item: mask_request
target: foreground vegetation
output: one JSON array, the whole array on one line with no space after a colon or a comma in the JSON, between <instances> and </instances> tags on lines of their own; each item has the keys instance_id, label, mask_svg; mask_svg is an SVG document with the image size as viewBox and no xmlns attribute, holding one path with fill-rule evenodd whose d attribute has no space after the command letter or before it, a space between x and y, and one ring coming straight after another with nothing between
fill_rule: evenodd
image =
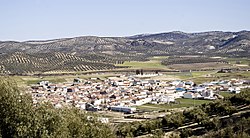
<instances>
[{"instance_id":1,"label":"foreground vegetation","mask_svg":"<svg viewBox=\"0 0 250 138\"><path fill-rule=\"evenodd\" d=\"M32 101L31 97L27 94L21 93L12 81L1 80L0 83L0 137L42 137L40 138L47 137L57 138L66 137L94 137L92 138L101 137L115 137L111 130L109 125L104 124L100 123L93 118L92 120L85 114L79 110L74 108L55 109L52 105L48 104L44 104L34 107Z\"/></svg>"}]
</instances>

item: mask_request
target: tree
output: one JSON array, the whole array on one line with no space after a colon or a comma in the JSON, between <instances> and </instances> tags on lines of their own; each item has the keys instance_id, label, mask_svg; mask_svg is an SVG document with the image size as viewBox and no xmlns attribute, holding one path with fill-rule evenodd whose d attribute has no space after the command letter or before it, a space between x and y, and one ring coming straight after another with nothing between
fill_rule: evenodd
<instances>
[{"instance_id":1,"label":"tree","mask_svg":"<svg viewBox=\"0 0 250 138\"><path fill-rule=\"evenodd\" d=\"M36 128L33 128L38 126L33 122L34 120L34 112L32 109L32 100L30 96L26 94L22 93L18 90L16 83L12 81L0 80L0 123L1 133L2 137L16 137L37 136L32 132L36 131L34 129Z\"/></svg>"},{"instance_id":2,"label":"tree","mask_svg":"<svg viewBox=\"0 0 250 138\"><path fill-rule=\"evenodd\" d=\"M159 74L159 71L157 70L156 69L155 74Z\"/></svg>"},{"instance_id":3,"label":"tree","mask_svg":"<svg viewBox=\"0 0 250 138\"><path fill-rule=\"evenodd\" d=\"M38 105L37 107L33 106L32 99L30 95L23 93L21 93L16 85L13 81L4 80L0 80L0 131L2 137L53 137L87 137L91 138L100 137L107 137L111 138L115 137L110 128L110 126L101 123L94 119L92 120L88 120L87 116L82 112L80 110L73 107L69 108L55 109L50 103Z\"/></svg>"},{"instance_id":4,"label":"tree","mask_svg":"<svg viewBox=\"0 0 250 138\"><path fill-rule=\"evenodd\" d=\"M231 97L228 97L230 98L226 100L229 100L233 105L237 105L250 104L250 89L243 89L240 93L235 95Z\"/></svg>"},{"instance_id":5,"label":"tree","mask_svg":"<svg viewBox=\"0 0 250 138\"><path fill-rule=\"evenodd\" d=\"M160 129L158 129L152 132L153 135L151 136L148 137L150 138L163 138L164 136L164 132Z\"/></svg>"},{"instance_id":6,"label":"tree","mask_svg":"<svg viewBox=\"0 0 250 138\"><path fill-rule=\"evenodd\" d=\"M220 127L220 121L218 117L216 117L210 120L210 119L203 120L201 123L205 128L205 129L209 131L210 130L218 130Z\"/></svg>"},{"instance_id":7,"label":"tree","mask_svg":"<svg viewBox=\"0 0 250 138\"><path fill-rule=\"evenodd\" d=\"M143 69L141 69L140 74L143 75Z\"/></svg>"},{"instance_id":8,"label":"tree","mask_svg":"<svg viewBox=\"0 0 250 138\"><path fill-rule=\"evenodd\" d=\"M185 117L193 122L197 122L199 123L204 120L208 120L208 117L206 113L200 108L194 108L194 109L190 111L186 111L183 113Z\"/></svg>"},{"instance_id":9,"label":"tree","mask_svg":"<svg viewBox=\"0 0 250 138\"><path fill-rule=\"evenodd\" d=\"M180 132L180 137L182 138L186 138L192 135L192 129L188 128L184 128L186 129L182 129Z\"/></svg>"},{"instance_id":10,"label":"tree","mask_svg":"<svg viewBox=\"0 0 250 138\"><path fill-rule=\"evenodd\" d=\"M140 70L136 70L136 75L139 75L140 74Z\"/></svg>"},{"instance_id":11,"label":"tree","mask_svg":"<svg viewBox=\"0 0 250 138\"><path fill-rule=\"evenodd\" d=\"M233 106L232 106L230 101L226 100L222 101L210 102L212 103L202 105L202 107L201 107L203 111L209 115L215 115L213 114L222 115L230 115L236 112L236 108Z\"/></svg>"},{"instance_id":12,"label":"tree","mask_svg":"<svg viewBox=\"0 0 250 138\"><path fill-rule=\"evenodd\" d=\"M185 119L182 113L177 113L179 112L175 113L174 113L170 115L165 116L162 120L162 126L164 127L177 128L183 125L184 119Z\"/></svg>"}]
</instances>

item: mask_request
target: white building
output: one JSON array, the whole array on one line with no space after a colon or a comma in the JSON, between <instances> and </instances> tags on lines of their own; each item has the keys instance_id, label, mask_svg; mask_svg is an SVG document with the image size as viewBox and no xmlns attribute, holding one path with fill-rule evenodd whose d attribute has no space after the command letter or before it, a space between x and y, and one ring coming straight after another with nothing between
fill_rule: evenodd
<instances>
[{"instance_id":1,"label":"white building","mask_svg":"<svg viewBox=\"0 0 250 138\"><path fill-rule=\"evenodd\" d=\"M198 93L187 92L183 94L183 97L188 99L201 98L202 96Z\"/></svg>"}]
</instances>

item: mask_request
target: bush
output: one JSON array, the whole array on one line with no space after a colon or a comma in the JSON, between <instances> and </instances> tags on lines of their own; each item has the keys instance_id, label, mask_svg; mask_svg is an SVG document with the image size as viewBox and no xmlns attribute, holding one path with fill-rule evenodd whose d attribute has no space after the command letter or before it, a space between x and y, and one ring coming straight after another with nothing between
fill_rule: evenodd
<instances>
[{"instance_id":1,"label":"bush","mask_svg":"<svg viewBox=\"0 0 250 138\"><path fill-rule=\"evenodd\" d=\"M226 100L228 100L234 105L239 105L248 104L249 106L250 102L250 89L246 89L242 90L239 94L237 94L231 97L228 97L230 98Z\"/></svg>"},{"instance_id":2,"label":"bush","mask_svg":"<svg viewBox=\"0 0 250 138\"><path fill-rule=\"evenodd\" d=\"M186 118L192 121L192 122L196 122L199 123L204 120L207 120L208 118L207 114L200 108L196 108L190 111L186 111L183 113L185 117Z\"/></svg>"},{"instance_id":3,"label":"bush","mask_svg":"<svg viewBox=\"0 0 250 138\"><path fill-rule=\"evenodd\" d=\"M182 129L180 132L180 137L182 138L186 138L192 135L192 129L188 128L186 129Z\"/></svg>"},{"instance_id":4,"label":"bush","mask_svg":"<svg viewBox=\"0 0 250 138\"><path fill-rule=\"evenodd\" d=\"M177 128L183 125L185 118L182 113L176 113L169 115L165 116L162 120L162 126L164 127Z\"/></svg>"}]
</instances>

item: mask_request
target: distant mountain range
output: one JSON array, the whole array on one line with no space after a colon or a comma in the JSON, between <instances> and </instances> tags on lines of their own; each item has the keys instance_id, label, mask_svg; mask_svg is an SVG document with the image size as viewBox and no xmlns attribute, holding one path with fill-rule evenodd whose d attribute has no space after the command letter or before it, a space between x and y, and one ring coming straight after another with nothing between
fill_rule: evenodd
<instances>
[{"instance_id":1,"label":"distant mountain range","mask_svg":"<svg viewBox=\"0 0 250 138\"><path fill-rule=\"evenodd\" d=\"M196 33L187 33L176 31L174 32L152 34L145 34L126 37L105 37L87 36L40 41L27 41L23 42L9 41L0 41L0 73L32 73L36 72L63 71L83 71L88 70L111 69L116 67L112 64L124 62L122 61L141 60L145 60L147 57L159 55L165 55L169 56L174 55L200 55L217 56L244 57L250 57L250 31L230 32L215 31Z\"/></svg>"}]
</instances>

